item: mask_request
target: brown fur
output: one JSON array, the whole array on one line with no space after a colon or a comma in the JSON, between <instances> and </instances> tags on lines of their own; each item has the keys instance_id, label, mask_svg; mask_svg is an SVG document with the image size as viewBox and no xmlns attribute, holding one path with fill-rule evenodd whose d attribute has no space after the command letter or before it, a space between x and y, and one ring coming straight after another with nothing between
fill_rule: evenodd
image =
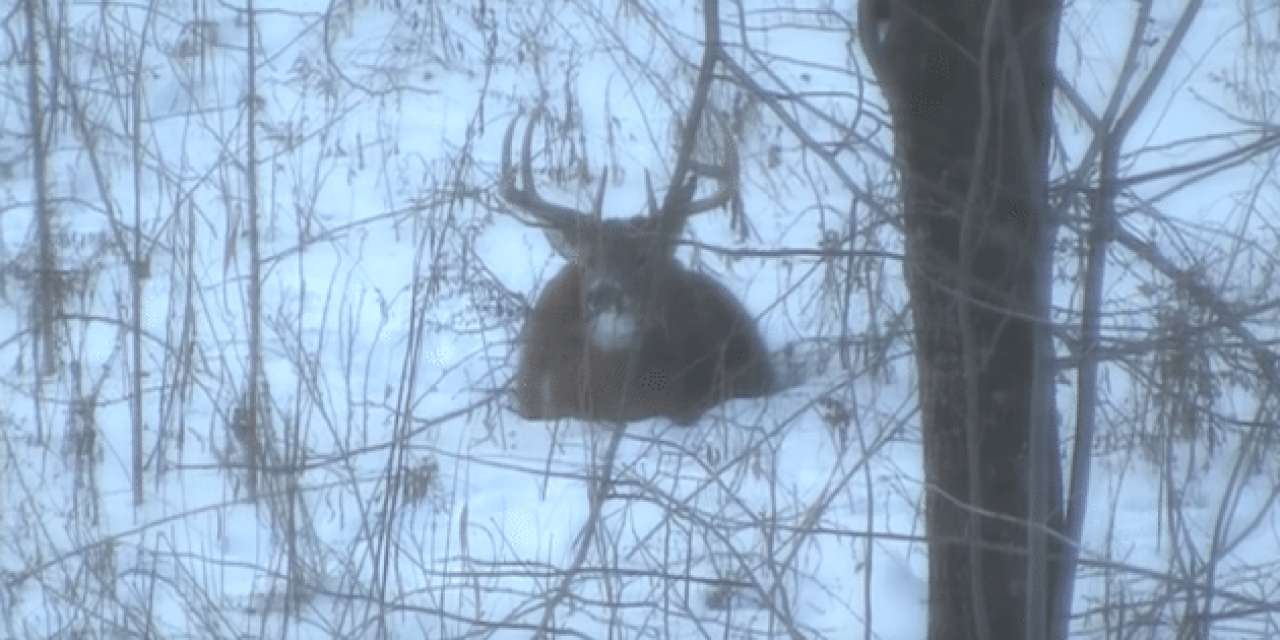
<instances>
[{"instance_id":1,"label":"brown fur","mask_svg":"<svg viewBox=\"0 0 1280 640\"><path fill-rule=\"evenodd\" d=\"M516 409L526 419L580 418L621 422L665 415L682 424L691 424L709 408L729 398L764 396L776 386L766 350L752 318L730 292L712 278L685 269L674 258L677 239L689 217L730 203L737 178L737 155L725 129L724 163L706 164L689 161L689 144L681 151L689 175L675 178L661 206L649 189L650 216L623 220L602 217L605 176L589 213L545 200L538 192L531 165L533 128L543 111L540 107L531 117L524 134L519 171L511 158L516 119L504 137L500 194L508 204L532 217L542 226L553 248L570 263L546 286L526 324L521 340L521 358L516 378ZM710 196L695 200L698 177L712 179L719 188Z\"/></svg>"},{"instance_id":2,"label":"brown fur","mask_svg":"<svg viewBox=\"0 0 1280 640\"><path fill-rule=\"evenodd\" d=\"M768 395L774 387L766 349L752 318L728 290L710 277L687 270L672 262L665 278L654 284L659 293L639 347L609 352L592 345L585 318L581 267L569 264L546 286L524 328L521 359L516 379L517 411L527 419L579 418L600 420L629 421L664 415L681 424L691 424L708 409L728 399Z\"/></svg>"}]
</instances>

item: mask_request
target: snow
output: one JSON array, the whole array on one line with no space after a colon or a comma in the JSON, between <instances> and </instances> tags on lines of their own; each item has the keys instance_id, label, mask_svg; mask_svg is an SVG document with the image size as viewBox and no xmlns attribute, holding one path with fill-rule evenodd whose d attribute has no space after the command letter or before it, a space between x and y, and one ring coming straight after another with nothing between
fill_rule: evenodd
<instances>
[{"instance_id":1,"label":"snow","mask_svg":"<svg viewBox=\"0 0 1280 640\"><path fill-rule=\"evenodd\" d=\"M788 106L812 137L831 144L845 177L803 145L766 106L720 85L712 103L737 117L745 233L720 210L693 219L680 258L716 276L758 316L766 342L781 352L790 345L808 368L801 384L769 398L726 402L688 430L657 419L626 426L522 421L507 398L523 313L562 264L538 230L511 216L494 192L502 138L509 120L546 97L554 127L537 136L540 189L560 203L586 205L604 165L612 168L607 210L620 217L644 211L646 172L663 185L674 161L673 126L691 91L701 29L698 4L444 3L284 3L258 6L258 210L263 269L252 271L248 247L246 15L236 6L66 6L64 102L74 88L82 113L59 112L48 157L63 259L77 279L58 362L35 383L29 287L7 275L0 361L15 363L3 375L0 439L0 637L529 637L541 624L573 637L924 637L927 614L920 441L885 111L850 32L853 5L723 10L725 37L754 47L740 62L767 88L797 90L824 115ZM1245 437L1226 438L1211 457L1197 441L1158 445L1125 434L1155 432L1160 413L1136 397L1142 372L1104 365L1111 410L1097 454L1073 632L1101 638L1121 602L1158 600L1187 556L1218 576L1219 606L1275 601L1276 475L1272 459L1244 468ZM1237 73L1249 33L1234 2L1209 2L1173 68L1125 144L1134 176L1233 149L1247 138L1214 74ZM1274 233L1275 178L1254 163L1187 188L1167 179L1139 186L1171 218L1130 222L1132 231L1174 257L1201 225L1233 239ZM1110 97L1129 38L1134 3L1068 2L1058 56L1063 72L1098 115ZM34 265L35 183L28 143L4 137L0 265ZM262 278L262 362L271 393L258 445L272 465L251 485L243 426L250 358L248 283ZM1110 270L1108 331L1144 330L1163 298L1149 290L1150 270L1142 265ZM141 362L133 362L128 252L138 231L151 274L143 283ZM0 123L28 136L27 66L9 60ZM1060 99L1058 174L1084 154L1092 132ZM1245 382L1224 383L1218 411L1236 420L1274 420ZM141 371L145 500L133 501L133 384ZM1063 252L1055 306L1079 313L1078 259ZM1275 608L1224 625L1239 638L1277 633ZM825 244L866 255L846 265L805 254L753 256L749 251L814 250ZM1074 418L1074 372L1058 396L1064 429ZM1166 36L1181 8L1159 6L1152 28ZM1237 287L1265 286L1265 260ZM1137 637L1162 637L1177 621L1159 620ZM1196 248L1233 253L1205 233ZM594 494L608 496L593 519Z\"/></svg>"}]
</instances>

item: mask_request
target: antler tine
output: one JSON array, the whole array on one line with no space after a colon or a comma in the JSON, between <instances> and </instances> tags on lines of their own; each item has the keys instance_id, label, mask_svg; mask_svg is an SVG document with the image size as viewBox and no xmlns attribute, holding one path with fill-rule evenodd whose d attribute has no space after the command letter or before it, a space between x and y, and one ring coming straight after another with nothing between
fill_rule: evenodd
<instances>
[{"instance_id":1,"label":"antler tine","mask_svg":"<svg viewBox=\"0 0 1280 640\"><path fill-rule=\"evenodd\" d=\"M512 206L524 211L552 227L560 229L567 229L581 223L587 214L576 209L550 202L541 197L537 191L532 169L531 150L534 126L542 115L543 109L540 105L532 114L523 136L519 185L511 161L511 143L519 116L513 119L505 135L503 144L499 195Z\"/></svg>"},{"instance_id":2,"label":"antler tine","mask_svg":"<svg viewBox=\"0 0 1280 640\"><path fill-rule=\"evenodd\" d=\"M720 185L716 192L704 198L692 201L687 206L685 215L689 216L717 208L728 203L735 196L737 185L739 169L737 150L728 126L721 121L721 127L724 131L725 159L724 163L714 164L691 161L689 165L691 174L696 177L710 178L718 181Z\"/></svg>"},{"instance_id":3,"label":"antler tine","mask_svg":"<svg viewBox=\"0 0 1280 640\"><path fill-rule=\"evenodd\" d=\"M659 210L659 206L655 196L650 177L649 171L646 168L645 173L646 190L647 194L649 210L651 213L655 213Z\"/></svg>"},{"instance_id":4,"label":"antler tine","mask_svg":"<svg viewBox=\"0 0 1280 640\"><path fill-rule=\"evenodd\" d=\"M689 138L682 146L681 154L689 157L683 157L676 163L684 162L687 169L686 177L681 184L672 184L663 203L664 210L660 214L661 224L671 236L678 235L689 217L723 206L733 198L736 192L739 167L737 152L727 125L722 122L725 160L719 163L700 162L692 158L693 148L696 144L696 132L685 132ZM715 192L705 198L693 199L699 178L709 178L717 181L720 185ZM650 186L651 209L653 200L652 191Z\"/></svg>"},{"instance_id":5,"label":"antler tine","mask_svg":"<svg viewBox=\"0 0 1280 640\"><path fill-rule=\"evenodd\" d=\"M591 214L594 220L601 220L603 217L603 203L605 191L609 181L610 167L606 164L602 172L600 179L600 185L593 203L593 208Z\"/></svg>"}]
</instances>

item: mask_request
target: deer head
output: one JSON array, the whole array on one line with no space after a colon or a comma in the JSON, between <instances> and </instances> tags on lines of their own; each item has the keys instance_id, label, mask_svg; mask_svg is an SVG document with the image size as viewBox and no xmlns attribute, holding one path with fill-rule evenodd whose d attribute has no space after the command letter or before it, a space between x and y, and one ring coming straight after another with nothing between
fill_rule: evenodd
<instances>
[{"instance_id":1,"label":"deer head","mask_svg":"<svg viewBox=\"0 0 1280 640\"><path fill-rule=\"evenodd\" d=\"M753 319L731 293L711 277L685 269L674 257L676 242L690 216L719 207L733 198L737 169L737 154L730 143L723 164L704 164L684 158L690 176L672 187L660 206L649 184L649 215L628 219L605 219L601 212L607 175L603 177L591 211L585 212L545 200L537 191L531 163L533 129L543 111L535 110L524 132L518 173L512 163L511 146L518 119L513 120L504 137L500 194L505 201L543 227L553 248L569 262L545 287L526 322L520 342L521 355L515 382L516 410L527 419L579 418L622 422L664 415L682 424L691 424L707 409L729 398L762 396L772 392L774 380L767 353ZM698 178L714 179L719 185L711 195L694 200ZM680 153L691 154L688 142Z\"/></svg>"}]
</instances>

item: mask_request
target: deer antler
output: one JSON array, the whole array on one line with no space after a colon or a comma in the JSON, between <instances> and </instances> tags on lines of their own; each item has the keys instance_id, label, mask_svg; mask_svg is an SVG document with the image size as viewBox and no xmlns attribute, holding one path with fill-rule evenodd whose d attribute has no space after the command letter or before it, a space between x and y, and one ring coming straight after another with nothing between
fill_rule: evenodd
<instances>
[{"instance_id":1,"label":"deer antler","mask_svg":"<svg viewBox=\"0 0 1280 640\"><path fill-rule=\"evenodd\" d=\"M536 217L547 225L560 229L568 229L585 221L600 219L604 190L608 180L603 178L594 202L594 210L586 212L547 201L538 193L533 173L531 155L533 128L544 112L540 105L532 113L524 134L521 155L519 177L511 163L511 143L519 116L513 119L504 137L499 195L510 204ZM607 168L604 175L607 179Z\"/></svg>"},{"instance_id":2,"label":"deer antler","mask_svg":"<svg viewBox=\"0 0 1280 640\"><path fill-rule=\"evenodd\" d=\"M717 118L723 133L725 162L714 164L705 163L690 159L689 168L693 178L710 178L719 182L720 186L714 193L704 198L688 203L686 215L698 214L727 204L735 196L739 169L739 159L729 126Z\"/></svg>"},{"instance_id":3,"label":"deer antler","mask_svg":"<svg viewBox=\"0 0 1280 640\"><path fill-rule=\"evenodd\" d=\"M532 113L523 135L519 173L512 162L512 142L519 116L513 119L504 137L499 195L512 206L531 215L552 228L565 230L586 224L594 224L602 218L602 206L608 173L606 167L590 211L583 211L548 201L538 193L532 167L532 139L534 127L543 114L544 108L539 105ZM665 208L659 208L647 172L646 177L650 210L656 224L672 236L678 235L689 217L722 206L731 200L735 193L738 173L738 156L727 126L722 123L725 143L724 163L707 163L686 159L689 176L687 182L669 187L673 192L664 202ZM721 186L705 198L693 199L698 178L714 179ZM691 141L680 150L682 157L692 155L696 142Z\"/></svg>"},{"instance_id":4,"label":"deer antler","mask_svg":"<svg viewBox=\"0 0 1280 640\"><path fill-rule=\"evenodd\" d=\"M735 196L739 166L737 153L728 128L721 120L724 146L724 161L720 163L703 163L692 158L698 140L697 131L687 133L676 166L683 164L687 167L688 178L681 184L672 184L660 210L647 173L646 178L649 206L655 218L654 223L664 230L661 234L673 237L679 235L688 219L692 216L727 204ZM707 197L695 200L693 198L699 177L716 180L720 187Z\"/></svg>"}]
</instances>

